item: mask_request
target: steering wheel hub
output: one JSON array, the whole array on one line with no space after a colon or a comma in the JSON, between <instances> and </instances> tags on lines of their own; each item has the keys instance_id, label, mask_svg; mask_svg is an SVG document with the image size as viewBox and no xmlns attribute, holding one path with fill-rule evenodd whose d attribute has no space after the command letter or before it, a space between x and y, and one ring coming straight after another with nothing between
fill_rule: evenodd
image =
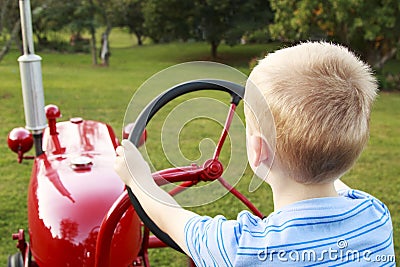
<instances>
[{"instance_id":1,"label":"steering wheel hub","mask_svg":"<svg viewBox=\"0 0 400 267\"><path fill-rule=\"evenodd\" d=\"M201 178L205 181L211 181L217 179L222 176L223 170L223 166L221 162L219 160L215 159L210 159L206 161L203 166L203 174L202 172Z\"/></svg>"},{"instance_id":2,"label":"steering wheel hub","mask_svg":"<svg viewBox=\"0 0 400 267\"><path fill-rule=\"evenodd\" d=\"M221 177L224 169L221 163L218 159L219 154L228 132L230 123L232 119L236 107L244 96L244 86L223 80L195 80L174 86L158 96L145 107L139 115L130 131L128 138L134 145L139 146L145 127L155 114L164 106L176 98L185 94L197 91L206 90L213 90L226 92L231 95L231 102L227 120L224 127L224 131L218 143L217 148L212 159L206 161L202 167L199 175L196 171L194 174L197 182L199 178L204 181L213 181ZM151 219L146 213L139 201L133 193L131 189L127 187L128 193L135 210L145 225L162 241L170 247L178 251L183 252L182 250L169 235L161 230ZM185 173L179 175L189 175L189 172ZM235 190L229 187L230 191L235 192Z\"/></svg>"}]
</instances>

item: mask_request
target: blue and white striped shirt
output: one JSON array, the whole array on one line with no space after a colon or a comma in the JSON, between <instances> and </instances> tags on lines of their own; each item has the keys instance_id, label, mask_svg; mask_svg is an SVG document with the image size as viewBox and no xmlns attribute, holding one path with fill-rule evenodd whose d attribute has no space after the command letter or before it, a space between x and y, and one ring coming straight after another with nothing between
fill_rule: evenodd
<instances>
[{"instance_id":1,"label":"blue and white striped shirt","mask_svg":"<svg viewBox=\"0 0 400 267\"><path fill-rule=\"evenodd\" d=\"M197 266L279 266L283 265L288 266L395 266L392 224L389 211L383 203L366 193L355 190L341 190L338 197L320 198L305 200L289 205L278 211L271 213L266 219L261 219L244 210L238 215L237 220L226 220L221 214L213 218L205 216L197 216L188 221L185 227L186 243L191 256Z\"/></svg>"}]
</instances>

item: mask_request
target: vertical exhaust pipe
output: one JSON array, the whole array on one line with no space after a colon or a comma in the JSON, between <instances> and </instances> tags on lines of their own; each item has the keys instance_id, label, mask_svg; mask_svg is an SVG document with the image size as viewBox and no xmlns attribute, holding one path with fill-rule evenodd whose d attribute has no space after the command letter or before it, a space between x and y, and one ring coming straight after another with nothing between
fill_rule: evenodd
<instances>
[{"instance_id":1,"label":"vertical exhaust pipe","mask_svg":"<svg viewBox=\"0 0 400 267\"><path fill-rule=\"evenodd\" d=\"M18 58L20 69L23 99L26 125L26 129L32 131L35 143L35 148L37 156L43 153L42 145L43 129L47 128L47 123L45 114L44 99L41 68L41 57L35 54L34 50L32 26L30 0L19 0L20 14L23 45L23 55Z\"/></svg>"}]
</instances>

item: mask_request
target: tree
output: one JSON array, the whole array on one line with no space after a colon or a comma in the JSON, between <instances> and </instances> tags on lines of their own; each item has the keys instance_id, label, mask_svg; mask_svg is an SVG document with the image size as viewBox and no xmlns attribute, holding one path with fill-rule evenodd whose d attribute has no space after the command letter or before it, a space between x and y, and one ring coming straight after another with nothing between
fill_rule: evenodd
<instances>
[{"instance_id":1,"label":"tree","mask_svg":"<svg viewBox=\"0 0 400 267\"><path fill-rule=\"evenodd\" d=\"M238 43L244 34L263 27L269 23L273 16L268 1L256 0L196 0L192 1L178 0L146 0L143 6L143 11L147 32L150 37L157 42L162 41L169 41L177 39L181 39L185 40L190 38L207 41L211 47L211 54L213 58L217 58L217 49L222 40L232 45Z\"/></svg>"},{"instance_id":2,"label":"tree","mask_svg":"<svg viewBox=\"0 0 400 267\"><path fill-rule=\"evenodd\" d=\"M196 13L195 17L197 21L198 26L201 30L204 38L211 44L211 54L214 59L217 55L217 49L222 40L225 40L228 44L233 45L239 42L241 38L244 34L264 27L270 23L273 17L268 1L254 0L196 0Z\"/></svg>"},{"instance_id":3,"label":"tree","mask_svg":"<svg viewBox=\"0 0 400 267\"><path fill-rule=\"evenodd\" d=\"M36 6L32 12L32 18L33 30L39 45L48 46L48 41L47 36L48 32L54 32L64 30L69 30L71 33L71 38L70 43L76 47L82 47L90 44L90 48L92 56L92 62L95 66L97 63L96 34L96 29L99 25L98 21L100 16L98 3L93 0L73 0L67 1L45 0L38 0L34 2ZM84 32L89 32L91 39L86 41L82 36Z\"/></svg>"},{"instance_id":4,"label":"tree","mask_svg":"<svg viewBox=\"0 0 400 267\"><path fill-rule=\"evenodd\" d=\"M33 2L34 6L32 6L32 21L33 33L36 38L39 47L48 45L49 39L48 41L47 34L51 31L56 31L61 29L64 25L63 17L71 11L72 6L67 4L63 6L58 3L58 5L55 5L57 2L50 0L36 0L30 2ZM58 12L60 7L62 11L66 11L64 13Z\"/></svg>"},{"instance_id":5,"label":"tree","mask_svg":"<svg viewBox=\"0 0 400 267\"><path fill-rule=\"evenodd\" d=\"M88 0L87 6L83 6L84 11L83 13L88 16L86 17L89 19L85 22L87 22L87 26L89 30L91 37L91 45L92 63L93 65L97 65L97 52L96 33L95 18L97 6L96 7L93 0ZM108 39L108 34L107 37Z\"/></svg>"},{"instance_id":6,"label":"tree","mask_svg":"<svg viewBox=\"0 0 400 267\"><path fill-rule=\"evenodd\" d=\"M143 1L139 0L113 0L112 8L113 8L112 22L114 26L123 27L128 27L130 34L135 34L137 41L138 45L142 45L142 39L145 33L144 21L144 17L142 9Z\"/></svg>"},{"instance_id":7,"label":"tree","mask_svg":"<svg viewBox=\"0 0 400 267\"><path fill-rule=\"evenodd\" d=\"M14 42L16 42L19 47L20 45L20 41L21 37L20 30L20 23L18 9L18 2L10 0L0 0L1 11L0 12L0 37L3 37L4 44L0 51L0 62L8 52Z\"/></svg>"},{"instance_id":8,"label":"tree","mask_svg":"<svg viewBox=\"0 0 400 267\"><path fill-rule=\"evenodd\" d=\"M196 1L196 22L204 39L211 44L211 54L213 58L217 58L217 49L221 41L230 30L234 28L234 19L237 13L237 8L232 1L228 0L221 1L215 0L208 0L204 1Z\"/></svg>"},{"instance_id":9,"label":"tree","mask_svg":"<svg viewBox=\"0 0 400 267\"><path fill-rule=\"evenodd\" d=\"M295 41L309 39L325 39L335 41L350 47L358 52L362 57L365 60L375 68L381 68L387 60L395 56L400 46L400 2L396 0L368 1L358 0L329 0L325 1L311 0L294 1L288 0L271 0L271 6L275 13L275 22L270 27L271 36L284 41Z\"/></svg>"},{"instance_id":10,"label":"tree","mask_svg":"<svg viewBox=\"0 0 400 267\"><path fill-rule=\"evenodd\" d=\"M169 42L173 40L180 39L187 40L192 34L191 30L194 5L194 1L178 0L146 0L143 5L144 27L145 25L146 34L156 42Z\"/></svg>"}]
</instances>

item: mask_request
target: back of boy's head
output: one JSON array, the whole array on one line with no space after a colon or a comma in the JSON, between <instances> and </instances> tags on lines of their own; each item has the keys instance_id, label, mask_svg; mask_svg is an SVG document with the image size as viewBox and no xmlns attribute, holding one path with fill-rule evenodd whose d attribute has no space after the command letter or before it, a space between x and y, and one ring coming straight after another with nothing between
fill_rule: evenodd
<instances>
[{"instance_id":1,"label":"back of boy's head","mask_svg":"<svg viewBox=\"0 0 400 267\"><path fill-rule=\"evenodd\" d=\"M274 120L276 135L276 156L289 176L298 182L306 184L329 182L339 177L350 169L359 156L368 141L369 133L369 118L372 103L376 95L377 84L369 66L362 62L352 53L344 47L324 42L306 42L293 47L282 49L270 54L259 62L250 75L249 81L255 85L264 97L268 105ZM268 128L267 124L272 122L266 122L261 107L251 107L259 118L255 119L248 106L245 107L246 121L255 130L256 121L260 121L260 128ZM252 92L246 92L246 102L253 94Z\"/></svg>"}]
</instances>

